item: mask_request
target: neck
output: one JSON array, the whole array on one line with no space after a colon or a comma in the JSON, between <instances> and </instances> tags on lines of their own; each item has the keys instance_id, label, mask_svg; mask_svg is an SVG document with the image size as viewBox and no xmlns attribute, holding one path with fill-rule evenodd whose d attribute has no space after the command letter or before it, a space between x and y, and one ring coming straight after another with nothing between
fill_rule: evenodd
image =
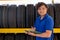
<instances>
[{"instance_id":1,"label":"neck","mask_svg":"<svg viewBox=\"0 0 60 40\"><path fill-rule=\"evenodd\" d=\"M41 21L44 17L44 16L39 16L41 17Z\"/></svg>"}]
</instances>

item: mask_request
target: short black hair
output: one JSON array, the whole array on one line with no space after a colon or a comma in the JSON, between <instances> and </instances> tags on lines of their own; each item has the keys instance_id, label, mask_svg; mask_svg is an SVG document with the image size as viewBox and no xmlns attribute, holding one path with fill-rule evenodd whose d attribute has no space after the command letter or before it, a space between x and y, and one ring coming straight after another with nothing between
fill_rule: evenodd
<instances>
[{"instance_id":1,"label":"short black hair","mask_svg":"<svg viewBox=\"0 0 60 40\"><path fill-rule=\"evenodd\" d=\"M36 9L39 10L37 9L43 5L47 8L48 8L47 4L46 4L43 2L38 2L36 5Z\"/></svg>"}]
</instances>

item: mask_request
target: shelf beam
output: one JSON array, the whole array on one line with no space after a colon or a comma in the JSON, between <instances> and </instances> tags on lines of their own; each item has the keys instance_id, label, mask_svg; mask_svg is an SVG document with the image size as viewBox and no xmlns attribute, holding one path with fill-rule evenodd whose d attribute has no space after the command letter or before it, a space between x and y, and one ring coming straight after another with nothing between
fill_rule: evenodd
<instances>
[{"instance_id":1,"label":"shelf beam","mask_svg":"<svg viewBox=\"0 0 60 40\"><path fill-rule=\"evenodd\" d=\"M0 33L25 33L25 30L30 30L30 28L0 28ZM55 33L60 33L60 28L54 28L53 31Z\"/></svg>"}]
</instances>

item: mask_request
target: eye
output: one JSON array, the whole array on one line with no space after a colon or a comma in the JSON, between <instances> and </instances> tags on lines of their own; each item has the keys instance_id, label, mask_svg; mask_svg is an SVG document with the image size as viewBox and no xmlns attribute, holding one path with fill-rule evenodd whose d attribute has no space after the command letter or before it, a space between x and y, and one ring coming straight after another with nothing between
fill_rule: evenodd
<instances>
[{"instance_id":1,"label":"eye","mask_svg":"<svg viewBox=\"0 0 60 40\"><path fill-rule=\"evenodd\" d=\"M40 10L41 10L41 8L37 9Z\"/></svg>"},{"instance_id":2,"label":"eye","mask_svg":"<svg viewBox=\"0 0 60 40\"><path fill-rule=\"evenodd\" d=\"M47 8L42 8L44 10Z\"/></svg>"}]
</instances>

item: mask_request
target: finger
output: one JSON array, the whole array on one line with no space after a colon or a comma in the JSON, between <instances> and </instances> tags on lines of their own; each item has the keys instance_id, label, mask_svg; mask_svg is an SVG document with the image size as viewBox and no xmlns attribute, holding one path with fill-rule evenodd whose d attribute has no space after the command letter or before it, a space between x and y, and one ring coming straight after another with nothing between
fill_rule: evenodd
<instances>
[{"instance_id":1,"label":"finger","mask_svg":"<svg viewBox=\"0 0 60 40\"><path fill-rule=\"evenodd\" d=\"M25 34L28 34L28 32L25 32Z\"/></svg>"}]
</instances>

